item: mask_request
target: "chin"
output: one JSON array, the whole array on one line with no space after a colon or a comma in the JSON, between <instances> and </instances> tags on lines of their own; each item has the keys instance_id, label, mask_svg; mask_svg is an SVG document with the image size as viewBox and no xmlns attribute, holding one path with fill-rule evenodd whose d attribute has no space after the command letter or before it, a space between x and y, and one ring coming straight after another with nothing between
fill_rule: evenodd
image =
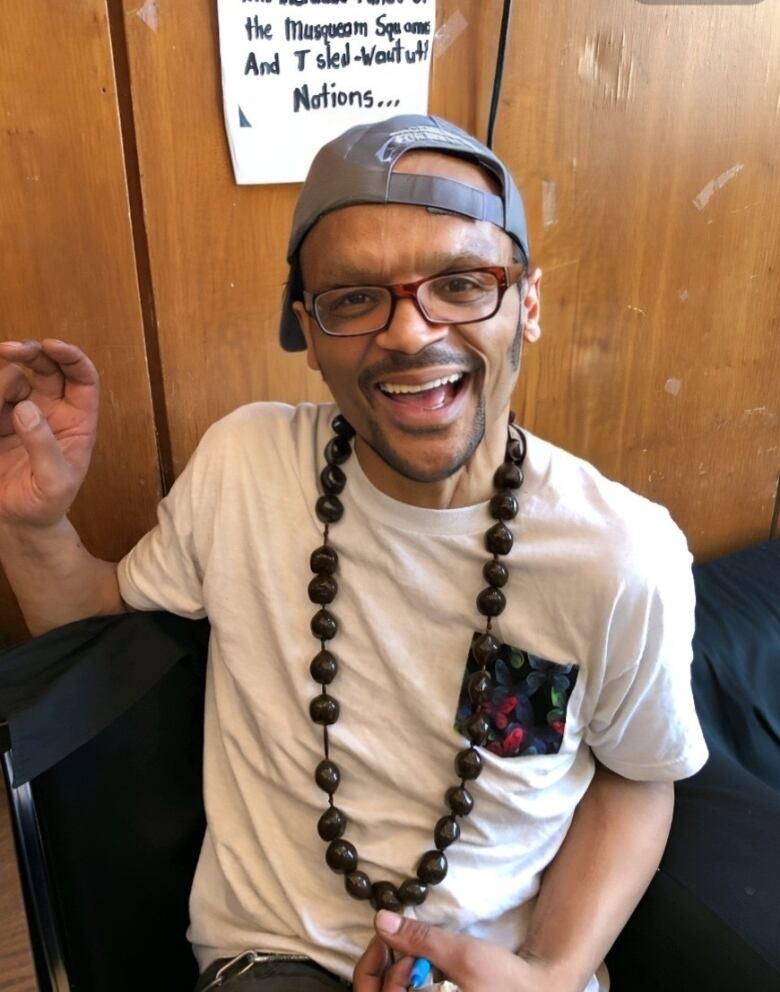
<instances>
[{"instance_id":1,"label":"chin","mask_svg":"<svg viewBox=\"0 0 780 992\"><path fill-rule=\"evenodd\" d=\"M384 462L400 475L409 480L420 483L437 483L451 477L469 462L485 435L485 406L481 402L472 423L466 431L459 432L459 437L452 439L428 434L425 438L421 436L402 446L392 443L376 423L371 425L371 445Z\"/></svg>"}]
</instances>

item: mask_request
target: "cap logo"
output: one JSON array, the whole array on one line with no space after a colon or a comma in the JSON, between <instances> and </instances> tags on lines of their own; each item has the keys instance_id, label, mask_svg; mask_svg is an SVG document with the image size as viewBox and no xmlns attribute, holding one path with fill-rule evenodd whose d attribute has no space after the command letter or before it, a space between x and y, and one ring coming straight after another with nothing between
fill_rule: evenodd
<instances>
[{"instance_id":1,"label":"cap logo","mask_svg":"<svg viewBox=\"0 0 780 992\"><path fill-rule=\"evenodd\" d=\"M444 130L433 126L419 125L391 133L388 139L380 149L378 156L381 161L387 161L395 158L402 147L420 143L449 144L456 148L466 148L476 153L480 151L479 147L464 137L451 134Z\"/></svg>"}]
</instances>

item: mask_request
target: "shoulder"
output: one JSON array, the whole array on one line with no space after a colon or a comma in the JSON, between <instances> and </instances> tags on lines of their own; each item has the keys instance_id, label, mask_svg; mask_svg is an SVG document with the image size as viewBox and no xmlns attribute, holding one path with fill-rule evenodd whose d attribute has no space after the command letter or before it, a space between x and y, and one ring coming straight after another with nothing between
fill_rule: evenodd
<instances>
[{"instance_id":1,"label":"shoulder","mask_svg":"<svg viewBox=\"0 0 780 992\"><path fill-rule=\"evenodd\" d=\"M255 402L241 406L212 424L204 434L197 448L197 457L210 460L236 454L243 456L299 455L301 450L312 447L333 415L333 404L302 403L295 406L276 402Z\"/></svg>"},{"instance_id":2,"label":"shoulder","mask_svg":"<svg viewBox=\"0 0 780 992\"><path fill-rule=\"evenodd\" d=\"M234 498L239 491L259 495L277 493L292 485L297 487L300 481L313 473L317 463L317 452L323 450L335 408L332 404L303 403L296 406L270 402L257 402L241 406L212 424L205 432L177 482L179 488L188 488L198 503L212 505L226 497Z\"/></svg>"},{"instance_id":3,"label":"shoulder","mask_svg":"<svg viewBox=\"0 0 780 992\"><path fill-rule=\"evenodd\" d=\"M594 465L540 438L528 434L527 474L527 506L534 527L558 548L565 557L591 581L602 581L615 594L647 591L676 578L688 585L691 561L685 536L672 519L667 509L602 474Z\"/></svg>"},{"instance_id":4,"label":"shoulder","mask_svg":"<svg viewBox=\"0 0 780 992\"><path fill-rule=\"evenodd\" d=\"M256 438L260 436L278 439L283 443L293 436L296 425L313 429L321 412L328 408L328 404L301 403L295 406L279 402L254 402L240 406L210 425L203 437L201 444L235 439Z\"/></svg>"}]
</instances>

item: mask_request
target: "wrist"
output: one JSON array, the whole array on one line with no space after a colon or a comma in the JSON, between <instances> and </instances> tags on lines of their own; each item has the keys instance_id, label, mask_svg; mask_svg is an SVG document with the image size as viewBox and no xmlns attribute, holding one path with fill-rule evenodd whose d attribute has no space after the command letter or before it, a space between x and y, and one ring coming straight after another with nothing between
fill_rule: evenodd
<instances>
[{"instance_id":1,"label":"wrist","mask_svg":"<svg viewBox=\"0 0 780 992\"><path fill-rule=\"evenodd\" d=\"M542 955L535 951L531 947L525 946L518 951L518 956L524 961L535 981L546 992L580 992L590 976L581 981L577 969L571 964L559 959Z\"/></svg>"},{"instance_id":2,"label":"wrist","mask_svg":"<svg viewBox=\"0 0 780 992\"><path fill-rule=\"evenodd\" d=\"M38 550L42 550L54 542L60 542L72 532L72 526L65 515L56 521L37 523L22 521L0 521L0 555L4 552L21 552L34 553Z\"/></svg>"}]
</instances>

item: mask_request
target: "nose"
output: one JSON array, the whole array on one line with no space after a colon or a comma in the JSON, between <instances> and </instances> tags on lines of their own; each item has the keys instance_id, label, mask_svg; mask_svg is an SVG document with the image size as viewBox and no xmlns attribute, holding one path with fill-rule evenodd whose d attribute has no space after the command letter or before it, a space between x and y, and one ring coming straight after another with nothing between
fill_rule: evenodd
<instances>
[{"instance_id":1,"label":"nose","mask_svg":"<svg viewBox=\"0 0 780 992\"><path fill-rule=\"evenodd\" d=\"M431 323L426 319L413 298L401 298L396 300L393 316L387 327L376 336L376 343L384 349L402 352L409 354L415 354L432 344L446 337L449 330L449 325Z\"/></svg>"}]
</instances>

